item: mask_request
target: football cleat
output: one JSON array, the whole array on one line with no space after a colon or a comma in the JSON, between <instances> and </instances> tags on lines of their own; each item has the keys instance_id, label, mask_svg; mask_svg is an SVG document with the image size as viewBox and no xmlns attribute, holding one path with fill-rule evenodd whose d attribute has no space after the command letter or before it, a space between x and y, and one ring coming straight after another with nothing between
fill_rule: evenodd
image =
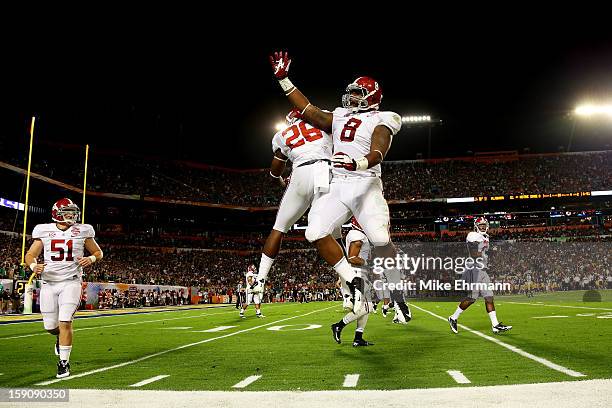
<instances>
[{"instance_id":1,"label":"football cleat","mask_svg":"<svg viewBox=\"0 0 612 408\"><path fill-rule=\"evenodd\" d=\"M451 329L456 335L458 333L457 322L458 321L452 318L453 317L448 317L448 321Z\"/></svg>"},{"instance_id":2,"label":"football cleat","mask_svg":"<svg viewBox=\"0 0 612 408\"><path fill-rule=\"evenodd\" d=\"M375 304L373 306L373 313L376 314L377 314L377 306L379 305Z\"/></svg>"},{"instance_id":3,"label":"football cleat","mask_svg":"<svg viewBox=\"0 0 612 408\"><path fill-rule=\"evenodd\" d=\"M409 308L407 304L403 302L395 302L395 315L393 321L395 323L403 324L407 324L411 319L411 313Z\"/></svg>"},{"instance_id":4,"label":"football cleat","mask_svg":"<svg viewBox=\"0 0 612 408\"><path fill-rule=\"evenodd\" d=\"M60 360L57 365L57 373L56 378L64 378L70 376L70 366L69 362L64 360Z\"/></svg>"},{"instance_id":5,"label":"football cleat","mask_svg":"<svg viewBox=\"0 0 612 408\"><path fill-rule=\"evenodd\" d=\"M354 339L352 346L354 347L371 346L375 344L362 339Z\"/></svg>"},{"instance_id":6,"label":"football cleat","mask_svg":"<svg viewBox=\"0 0 612 408\"><path fill-rule=\"evenodd\" d=\"M511 330L513 326L507 326L500 322L497 325L492 327L493 333L497 333L504 332Z\"/></svg>"},{"instance_id":7,"label":"football cleat","mask_svg":"<svg viewBox=\"0 0 612 408\"><path fill-rule=\"evenodd\" d=\"M251 291L254 293L258 293L260 294L264 292L265 284L265 279L261 279L257 281L256 281L254 285L251 287Z\"/></svg>"},{"instance_id":8,"label":"football cleat","mask_svg":"<svg viewBox=\"0 0 612 408\"><path fill-rule=\"evenodd\" d=\"M60 337L57 337L56 342L54 348L54 352L56 356L58 356L60 355L59 338Z\"/></svg>"},{"instance_id":9,"label":"football cleat","mask_svg":"<svg viewBox=\"0 0 612 408\"><path fill-rule=\"evenodd\" d=\"M387 315L389 308L387 305L385 305L382 307L381 314L384 319L385 317L386 319Z\"/></svg>"},{"instance_id":10,"label":"football cleat","mask_svg":"<svg viewBox=\"0 0 612 408\"><path fill-rule=\"evenodd\" d=\"M263 318L265 317L262 313L258 313L255 315L259 318Z\"/></svg>"},{"instance_id":11,"label":"football cleat","mask_svg":"<svg viewBox=\"0 0 612 408\"><path fill-rule=\"evenodd\" d=\"M341 333L343 329L343 327L342 327L336 323L335 323L331 325L332 334L335 341L339 344L341 343Z\"/></svg>"},{"instance_id":12,"label":"football cleat","mask_svg":"<svg viewBox=\"0 0 612 408\"><path fill-rule=\"evenodd\" d=\"M239 315L241 318L245 318L244 311L241 309L239 313Z\"/></svg>"},{"instance_id":13,"label":"football cleat","mask_svg":"<svg viewBox=\"0 0 612 408\"><path fill-rule=\"evenodd\" d=\"M358 314L361 310L364 305L364 301L363 290L364 284L362 278L356 276L350 283L346 282L350 290L353 303L353 313Z\"/></svg>"}]
</instances>

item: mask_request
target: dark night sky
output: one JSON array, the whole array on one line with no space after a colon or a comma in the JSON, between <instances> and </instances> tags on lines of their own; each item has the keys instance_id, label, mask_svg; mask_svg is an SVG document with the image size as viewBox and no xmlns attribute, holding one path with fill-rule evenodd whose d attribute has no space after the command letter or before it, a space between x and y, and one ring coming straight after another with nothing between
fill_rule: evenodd
<instances>
[{"instance_id":1,"label":"dark night sky","mask_svg":"<svg viewBox=\"0 0 612 408\"><path fill-rule=\"evenodd\" d=\"M336 36L330 28L323 37L301 35L300 42L229 27L225 31L210 29L181 30L161 29L132 30L118 37L78 35L68 30L64 35L39 38L31 47L17 46L4 52L10 56L3 61L19 61L5 69L4 107L0 116L1 138L8 139L24 136L31 114L39 116L38 138L105 147L238 167L266 167L271 156L269 144L274 124L283 118L289 106L271 74L266 55L278 48L288 49L293 56L291 79L317 106L330 109L338 106L345 86L359 75L370 75L380 82L384 90L383 108L403 113L428 113L445 121L433 131L433 156L461 155L467 152L530 147L532 151L555 151L559 145L567 144L572 122L564 114L584 98L612 98L612 36L593 31L579 35L551 29L511 30L491 24L464 31L461 26L397 28L374 36ZM612 141L612 123L578 124L574 144L576 149L610 148ZM405 128L395 139L388 159L413 159L418 151L426 154L427 130Z\"/></svg>"}]
</instances>

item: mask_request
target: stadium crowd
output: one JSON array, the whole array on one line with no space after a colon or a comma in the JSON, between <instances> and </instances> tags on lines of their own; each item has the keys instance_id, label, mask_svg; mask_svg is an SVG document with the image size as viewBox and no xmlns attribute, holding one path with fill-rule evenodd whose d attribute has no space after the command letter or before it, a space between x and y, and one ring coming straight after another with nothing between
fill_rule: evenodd
<instances>
[{"instance_id":1,"label":"stadium crowd","mask_svg":"<svg viewBox=\"0 0 612 408\"><path fill-rule=\"evenodd\" d=\"M474 157L467 158L384 162L382 176L386 197L390 200L405 200L529 193L563 193L609 189L612 184L612 151L534 155L517 155L485 159ZM104 153L92 156L89 164L88 191L116 193L240 206L276 206L282 195L282 189L268 174L264 169L236 170L185 162L170 161L118 154L112 157ZM33 162L33 170L45 176L79 186L82 180L82 165L78 154L59 154L67 148L57 147L59 153ZM22 155L4 156L0 159L24 168L25 163ZM65 159L75 157L73 166L66 164Z\"/></svg>"}]
</instances>

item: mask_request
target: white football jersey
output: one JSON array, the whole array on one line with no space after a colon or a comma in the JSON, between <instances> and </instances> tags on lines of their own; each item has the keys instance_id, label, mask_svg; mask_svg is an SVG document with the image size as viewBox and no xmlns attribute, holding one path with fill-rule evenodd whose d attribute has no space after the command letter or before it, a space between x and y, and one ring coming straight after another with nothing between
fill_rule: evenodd
<instances>
[{"instance_id":1,"label":"white football jersey","mask_svg":"<svg viewBox=\"0 0 612 408\"><path fill-rule=\"evenodd\" d=\"M246 280L247 287L248 287L253 283L255 278L255 274L253 272L249 271L250 272L247 272L245 280ZM253 278L253 282L249 282L250 279L248 278Z\"/></svg>"},{"instance_id":2,"label":"white football jersey","mask_svg":"<svg viewBox=\"0 0 612 408\"><path fill-rule=\"evenodd\" d=\"M467 244L474 243L478 243L477 248L478 252L481 252L485 267L487 267L488 257L486 253L489 247L489 238L488 234L472 231L467 235L466 240Z\"/></svg>"},{"instance_id":3,"label":"white football jersey","mask_svg":"<svg viewBox=\"0 0 612 408\"><path fill-rule=\"evenodd\" d=\"M86 238L95 238L95 232L92 226L88 224L76 224L63 231L58 228L55 223L49 223L36 225L32 233L32 238L41 240L44 246L44 262L46 265L42 275L42 279L48 281L60 281L72 279L76 276L79 280L82 276L82 267L78 265L78 260L84 256L84 245Z\"/></svg>"},{"instance_id":4,"label":"white football jersey","mask_svg":"<svg viewBox=\"0 0 612 408\"><path fill-rule=\"evenodd\" d=\"M333 143L334 154L342 152L354 159L358 159L364 156L370 152L372 134L377 126L382 125L390 129L392 137L399 132L402 123L401 116L396 113L388 111L380 111L358 112L354 113L350 110L345 108L336 108L333 112L333 121L332 125ZM372 175L381 176L381 168L380 164L366 170L360 171L351 171L341 168L333 168L334 174L345 174L370 176Z\"/></svg>"},{"instance_id":5,"label":"white football jersey","mask_svg":"<svg viewBox=\"0 0 612 408\"><path fill-rule=\"evenodd\" d=\"M362 245L358 256L366 261L370 260L371 251L371 247L369 241L367 237L363 232L356 229L351 229L348 233L346 237L346 250L348 255L349 249L352 242L361 241Z\"/></svg>"},{"instance_id":6,"label":"white football jersey","mask_svg":"<svg viewBox=\"0 0 612 408\"><path fill-rule=\"evenodd\" d=\"M317 159L330 159L333 145L331 137L325 132L314 127L302 120L298 120L275 134L272 140L272 151L275 152L279 149L292 162L294 167L304 162Z\"/></svg>"}]
</instances>

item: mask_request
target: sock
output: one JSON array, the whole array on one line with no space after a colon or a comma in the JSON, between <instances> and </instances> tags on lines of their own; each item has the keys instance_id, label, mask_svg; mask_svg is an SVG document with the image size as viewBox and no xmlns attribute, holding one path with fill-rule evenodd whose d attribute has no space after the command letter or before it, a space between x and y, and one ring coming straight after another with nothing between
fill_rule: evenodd
<instances>
[{"instance_id":1,"label":"sock","mask_svg":"<svg viewBox=\"0 0 612 408\"><path fill-rule=\"evenodd\" d=\"M384 304L383 307L384 310L388 311L389 309L389 304Z\"/></svg>"},{"instance_id":2,"label":"sock","mask_svg":"<svg viewBox=\"0 0 612 408\"><path fill-rule=\"evenodd\" d=\"M343 282L351 282L356 275L354 270L348 262L346 258L342 257L333 267L340 277Z\"/></svg>"},{"instance_id":3,"label":"sock","mask_svg":"<svg viewBox=\"0 0 612 408\"><path fill-rule=\"evenodd\" d=\"M451 316L453 320L458 320L458 319L460 315L464 310L463 310L459 307L457 307L457 308L453 315Z\"/></svg>"},{"instance_id":4,"label":"sock","mask_svg":"<svg viewBox=\"0 0 612 408\"><path fill-rule=\"evenodd\" d=\"M68 362L69 360L72 347L73 346L65 346L61 345L59 346L60 356L60 360L66 361Z\"/></svg>"},{"instance_id":5,"label":"sock","mask_svg":"<svg viewBox=\"0 0 612 408\"><path fill-rule=\"evenodd\" d=\"M494 311L488 312L488 314L490 318L492 325L493 326L497 326L499 323L497 319L496 313L495 309Z\"/></svg>"},{"instance_id":6,"label":"sock","mask_svg":"<svg viewBox=\"0 0 612 408\"><path fill-rule=\"evenodd\" d=\"M356 332L363 332L366 326L368 320L369 314L365 313L367 314L360 316L357 320L357 325Z\"/></svg>"},{"instance_id":7,"label":"sock","mask_svg":"<svg viewBox=\"0 0 612 408\"><path fill-rule=\"evenodd\" d=\"M256 314L258 315L261 314L261 310L256 310Z\"/></svg>"},{"instance_id":8,"label":"sock","mask_svg":"<svg viewBox=\"0 0 612 408\"><path fill-rule=\"evenodd\" d=\"M258 272L257 276L259 280L263 279L265 280L274 261L274 259L269 257L263 253L262 254Z\"/></svg>"}]
</instances>

